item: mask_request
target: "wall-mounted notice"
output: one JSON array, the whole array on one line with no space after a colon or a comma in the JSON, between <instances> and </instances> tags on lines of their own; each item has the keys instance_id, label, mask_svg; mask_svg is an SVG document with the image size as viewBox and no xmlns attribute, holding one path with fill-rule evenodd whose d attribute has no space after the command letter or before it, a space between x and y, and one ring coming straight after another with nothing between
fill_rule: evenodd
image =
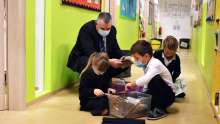
<instances>
[{"instance_id":1,"label":"wall-mounted notice","mask_svg":"<svg viewBox=\"0 0 220 124\"><path fill-rule=\"evenodd\" d=\"M191 8L191 0L161 0L160 3L160 8L162 13L160 13L170 17L177 17L181 18L189 15L191 11L190 12Z\"/></svg>"},{"instance_id":2,"label":"wall-mounted notice","mask_svg":"<svg viewBox=\"0 0 220 124\"><path fill-rule=\"evenodd\" d=\"M206 20L209 21L213 21L215 18L215 13L216 1L214 0L207 0L207 15Z\"/></svg>"},{"instance_id":3,"label":"wall-mounted notice","mask_svg":"<svg viewBox=\"0 0 220 124\"><path fill-rule=\"evenodd\" d=\"M136 20L136 5L137 1L135 0L120 0L120 15L124 17L126 17L130 19Z\"/></svg>"},{"instance_id":4,"label":"wall-mounted notice","mask_svg":"<svg viewBox=\"0 0 220 124\"><path fill-rule=\"evenodd\" d=\"M162 28L162 36L163 40L167 35L172 35L176 37L177 39L184 38L191 38L191 0L160 0L159 5L159 15L160 25Z\"/></svg>"},{"instance_id":5,"label":"wall-mounted notice","mask_svg":"<svg viewBox=\"0 0 220 124\"><path fill-rule=\"evenodd\" d=\"M62 0L62 3L66 5L74 6L78 6L79 7L88 9L97 11L101 11L101 0Z\"/></svg>"}]
</instances>

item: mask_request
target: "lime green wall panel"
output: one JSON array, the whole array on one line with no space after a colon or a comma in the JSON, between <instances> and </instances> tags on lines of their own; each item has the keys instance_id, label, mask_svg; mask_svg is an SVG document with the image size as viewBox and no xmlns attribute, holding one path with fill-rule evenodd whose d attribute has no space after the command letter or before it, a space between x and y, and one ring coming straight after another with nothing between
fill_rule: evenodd
<instances>
[{"instance_id":1,"label":"lime green wall panel","mask_svg":"<svg viewBox=\"0 0 220 124\"><path fill-rule=\"evenodd\" d=\"M117 6L116 13L116 21L117 35L117 39L119 44L121 48L121 49L125 50L129 50L132 44L138 40L138 31L139 21L138 16L136 16L136 20L132 19L130 19L120 16L120 8L121 7Z\"/></svg>"},{"instance_id":2,"label":"lime green wall panel","mask_svg":"<svg viewBox=\"0 0 220 124\"><path fill-rule=\"evenodd\" d=\"M35 9L35 0L27 0L26 3L26 52L26 102L30 102L45 94L53 92L62 88L73 82L73 81L78 79L78 75L71 70L66 67L67 62L69 54L71 50L75 44L80 27L88 21L97 18L99 12L84 9L76 7L68 6L61 4L61 0L45 0L46 8L45 15L45 75L44 90L42 93L38 94L35 93L35 44ZM117 36L119 44L122 49L130 49L130 47L138 38L138 20L132 20L121 18L119 12L119 8L117 8L116 20Z\"/></svg>"},{"instance_id":3,"label":"lime green wall panel","mask_svg":"<svg viewBox=\"0 0 220 124\"><path fill-rule=\"evenodd\" d=\"M61 4L61 0L48 0L44 2L46 2L45 33L45 77L44 90L42 93L38 94L35 93L35 48L34 44L35 40L34 41L35 29L34 30L35 22L35 9L34 11L35 5L35 0L27 0L26 3L26 62L26 102L30 102L41 96L46 94L57 90L64 87L78 78L78 75L66 67L68 56L74 44L80 27L87 21L91 19L96 19L98 12L94 11L87 10L76 7L65 6Z\"/></svg>"},{"instance_id":4,"label":"lime green wall panel","mask_svg":"<svg viewBox=\"0 0 220 124\"><path fill-rule=\"evenodd\" d=\"M201 26L194 28L193 27L192 38L192 51L201 69L203 75L207 83L208 88L210 89L212 81L213 76L213 72L214 54L214 49L215 41L214 32L216 31L216 27L215 22L206 22L206 15L207 7L207 3L203 3L203 11L202 22Z\"/></svg>"},{"instance_id":5,"label":"lime green wall panel","mask_svg":"<svg viewBox=\"0 0 220 124\"><path fill-rule=\"evenodd\" d=\"M27 0L26 3L26 10L29 10L27 11L26 12L26 46L26 97L25 95L26 102L29 102L34 99L35 95L34 93L35 89L35 59L34 54L35 56L34 45L34 35L35 29L34 24L35 20L34 13L34 9L35 3L34 5L34 0Z\"/></svg>"},{"instance_id":6,"label":"lime green wall panel","mask_svg":"<svg viewBox=\"0 0 220 124\"><path fill-rule=\"evenodd\" d=\"M146 38L149 42L152 37L152 27L154 26L151 25L147 25Z\"/></svg>"},{"instance_id":7,"label":"lime green wall panel","mask_svg":"<svg viewBox=\"0 0 220 124\"><path fill-rule=\"evenodd\" d=\"M209 88L211 87L212 80L213 76L213 72L214 56L214 50L215 42L215 38L214 34L216 30L215 22L210 22L212 23L207 23L206 26L206 35L205 40L204 57L204 68L203 72L208 84Z\"/></svg>"},{"instance_id":8,"label":"lime green wall panel","mask_svg":"<svg viewBox=\"0 0 220 124\"><path fill-rule=\"evenodd\" d=\"M47 73L51 73L51 80L48 80L49 86L52 91L63 87L70 83L75 79L77 79L77 75L70 70L66 66L69 54L75 43L80 27L86 22L93 19L96 19L98 12L84 9L81 8L62 5L60 0L51 0L51 9L46 11L51 11L51 27L48 27L48 30L51 30L51 36L50 41L46 41L46 42L50 42L51 52L52 53L47 55L51 57L52 58L48 59L48 63L50 63L50 70L47 71Z\"/></svg>"},{"instance_id":9,"label":"lime green wall panel","mask_svg":"<svg viewBox=\"0 0 220 124\"><path fill-rule=\"evenodd\" d=\"M52 80L52 63L51 65L52 61L52 55L51 57L52 51L52 29L51 31L52 23L52 15L51 17L52 13L52 7L51 0L46 0L45 3L46 7L45 18L45 49L46 47L45 52L45 85L44 85L46 90L49 92L52 88L51 87L51 83L50 83Z\"/></svg>"}]
</instances>

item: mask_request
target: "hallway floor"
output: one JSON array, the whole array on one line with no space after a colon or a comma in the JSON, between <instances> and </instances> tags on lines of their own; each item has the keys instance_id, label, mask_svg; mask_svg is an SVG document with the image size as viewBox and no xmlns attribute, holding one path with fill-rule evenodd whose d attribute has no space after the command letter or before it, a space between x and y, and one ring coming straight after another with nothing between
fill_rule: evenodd
<instances>
[{"instance_id":1,"label":"hallway floor","mask_svg":"<svg viewBox=\"0 0 220 124\"><path fill-rule=\"evenodd\" d=\"M150 121L146 120L146 124L216 124L216 121L214 117L210 103L208 99L208 96L204 81L194 60L189 51L181 51L180 55L182 63L182 73L181 77L187 80L188 86L187 95L185 99L179 99L171 106L169 110L170 114L169 116L163 119L155 121ZM90 113L83 112L79 111L79 104L78 95L69 91L62 91L62 92L47 100L40 103L35 104L29 107L24 111L17 112L11 111L10 112L6 111L0 111L0 123L3 124L64 124L101 124L102 117L94 117L90 115ZM132 68L133 75L131 79L132 81L139 75L143 73L143 72L135 67Z\"/></svg>"}]
</instances>

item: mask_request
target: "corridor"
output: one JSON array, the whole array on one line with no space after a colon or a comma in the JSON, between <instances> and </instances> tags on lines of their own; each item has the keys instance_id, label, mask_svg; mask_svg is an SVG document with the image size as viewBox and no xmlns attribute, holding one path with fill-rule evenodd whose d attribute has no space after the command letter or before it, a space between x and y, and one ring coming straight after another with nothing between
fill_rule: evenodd
<instances>
[{"instance_id":1,"label":"corridor","mask_svg":"<svg viewBox=\"0 0 220 124\"><path fill-rule=\"evenodd\" d=\"M146 120L146 124L207 124L217 124L217 123L212 110L211 105L205 84L194 58L193 57L191 52L187 50L180 50L179 54L182 62L182 67L183 71L181 77L187 80L188 85L185 99L177 99L175 103L168 110L170 114L166 118L156 121L152 121ZM21 124L41 124L39 123L46 124L100 124L103 117L95 117L88 113L79 111L79 104L78 95L75 91L65 90L48 99L42 101L36 104L30 106L24 111L0 111L0 120L1 124L14 124L12 123ZM132 75L131 80L134 79L137 75L142 74L142 70L141 70L133 66L132 71Z\"/></svg>"},{"instance_id":2,"label":"corridor","mask_svg":"<svg viewBox=\"0 0 220 124\"><path fill-rule=\"evenodd\" d=\"M150 102L145 101L139 105L140 100L126 96L126 101L116 110L127 108L119 112L124 115L124 111L138 111L137 114L143 114L146 124L220 124L220 19L220 0L0 0L0 124L102 124L103 116L93 116L88 112L79 111L81 102L81 109L86 109L98 115L105 115L113 100L107 100L106 95L109 91L120 93L135 87L148 89L147 93L148 98L152 98ZM114 87L112 79L117 75L117 78L128 80L121 83L118 89ZM187 90L183 88L184 83L177 79L185 79ZM133 106L138 105L138 107L126 107L127 103L132 103ZM176 93L175 86L179 86L180 94ZM114 115L116 119L117 117L111 111L109 115Z\"/></svg>"}]
</instances>

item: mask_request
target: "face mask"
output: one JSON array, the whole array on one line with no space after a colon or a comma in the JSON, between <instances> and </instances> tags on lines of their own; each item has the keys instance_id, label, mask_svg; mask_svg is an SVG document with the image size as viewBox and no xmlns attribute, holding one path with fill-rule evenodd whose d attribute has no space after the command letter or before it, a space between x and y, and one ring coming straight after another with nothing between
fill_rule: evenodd
<instances>
[{"instance_id":1,"label":"face mask","mask_svg":"<svg viewBox=\"0 0 220 124\"><path fill-rule=\"evenodd\" d=\"M103 72L99 71L96 67L92 67L94 72L96 72L94 73L98 75L102 75L106 72Z\"/></svg>"},{"instance_id":2,"label":"face mask","mask_svg":"<svg viewBox=\"0 0 220 124\"><path fill-rule=\"evenodd\" d=\"M135 61L134 63L137 67L142 68L144 68L146 64L144 64L140 61Z\"/></svg>"},{"instance_id":3,"label":"face mask","mask_svg":"<svg viewBox=\"0 0 220 124\"><path fill-rule=\"evenodd\" d=\"M110 31L111 30L105 30L107 31L100 29L98 29L98 33L102 36L105 37L109 35Z\"/></svg>"}]
</instances>

